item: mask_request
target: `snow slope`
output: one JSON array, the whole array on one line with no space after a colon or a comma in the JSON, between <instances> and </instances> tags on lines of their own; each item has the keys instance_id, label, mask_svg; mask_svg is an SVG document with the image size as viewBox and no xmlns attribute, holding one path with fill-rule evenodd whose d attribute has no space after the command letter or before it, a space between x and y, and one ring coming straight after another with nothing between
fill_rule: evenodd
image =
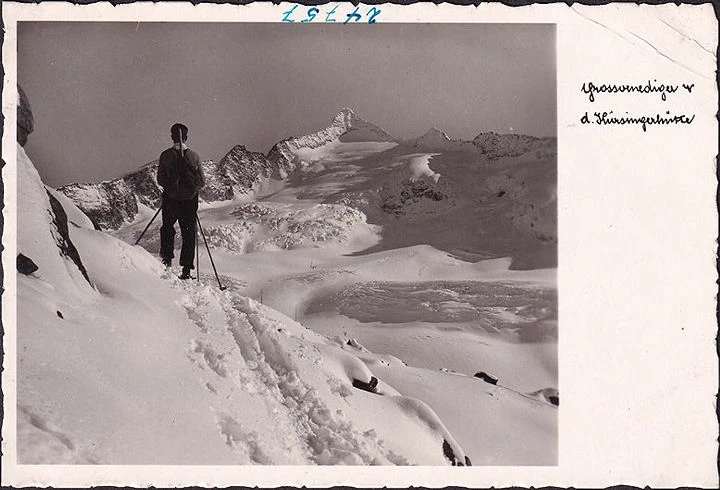
<instances>
[{"instance_id":1,"label":"snow slope","mask_svg":"<svg viewBox=\"0 0 720 490\"><path fill-rule=\"evenodd\" d=\"M28 159L20 158L29 211L20 217L20 251L53 258L32 275L19 277L18 392L20 462L251 464L489 464L557 464L557 301L555 269L536 269L547 261L530 259L524 270L510 270L520 258L536 255L538 229L555 231L552 159L503 157L495 161L465 152L428 152L399 143L349 111L341 111L327 131L284 141L252 186L256 201L234 193L231 200L203 203L198 213L225 291L217 289L205 249L199 253L200 282L182 282L164 273L157 261L159 219L152 225L138 247L132 246L154 211L141 202L132 218L110 235L94 229L93 222L61 194L49 189L66 210L69 233L87 271L89 282L70 258L47 250L62 249L45 189ZM379 378L377 394L353 386ZM499 381L493 385L473 375L482 372ZM219 179L210 190L221 193L228 186ZM237 182L253 176L239 171ZM492 234L491 248L481 244Z\"/></svg>"},{"instance_id":2,"label":"snow slope","mask_svg":"<svg viewBox=\"0 0 720 490\"><path fill-rule=\"evenodd\" d=\"M39 272L18 276L18 455L20 463L208 464L448 464L465 461L465 452L445 423L423 399L427 390L415 387L416 396L403 395L393 384L406 385L419 371L363 350L359 357L356 347L321 335L232 289L221 291L210 283L182 282L165 274L158 261L142 248L129 245L82 222L71 225L71 233L94 287L75 273L67 259L56 254L46 204L23 214L19 228L20 249L35 257L53 257L52 261L39 261ZM19 151L20 187L27 202L41 203L45 190L32 165ZM381 378L377 395L353 388L353 379L368 382L373 374ZM545 417L554 416L555 408L545 403ZM67 215L80 217L78 209L70 209ZM467 378L483 392L482 382Z\"/></svg>"}]
</instances>

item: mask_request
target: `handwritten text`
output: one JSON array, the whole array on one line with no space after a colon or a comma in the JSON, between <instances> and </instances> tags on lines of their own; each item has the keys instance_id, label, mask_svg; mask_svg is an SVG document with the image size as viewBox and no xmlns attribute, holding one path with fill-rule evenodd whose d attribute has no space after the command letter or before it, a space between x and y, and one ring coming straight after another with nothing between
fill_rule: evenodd
<instances>
[{"instance_id":1,"label":"handwritten text","mask_svg":"<svg viewBox=\"0 0 720 490\"><path fill-rule=\"evenodd\" d=\"M582 84L580 92L588 97L589 103L595 103L597 98L602 94L604 104L617 103L623 101L628 102L627 96L634 96L633 107L638 107L638 101L642 106L651 105L646 108L636 108L631 111L622 111L612 106L599 111L586 111L580 117L581 124L585 125L608 126L619 126L630 125L639 126L643 132L647 132L649 126L690 125L695 121L695 114L687 114L680 110L673 110L672 105L686 101L681 95L690 96L696 84L690 83L659 83L657 79L648 79L647 82L631 83L596 83L589 81ZM626 97L617 97L615 101L611 100L616 93ZM660 111L658 105L662 105Z\"/></svg>"},{"instance_id":2,"label":"handwritten text","mask_svg":"<svg viewBox=\"0 0 720 490\"><path fill-rule=\"evenodd\" d=\"M614 94L621 93L637 93L644 94L659 93L663 101L667 101L667 94L674 94L680 89L680 85L657 83L657 80L649 81L644 84L603 84L597 85L592 82L583 83L581 91L588 95L590 102L595 102L595 95L602 93ZM682 87L690 94L695 84L682 84Z\"/></svg>"},{"instance_id":3,"label":"handwritten text","mask_svg":"<svg viewBox=\"0 0 720 490\"><path fill-rule=\"evenodd\" d=\"M290 10L283 12L282 22L287 22L292 23L298 21L302 23L309 23L319 19L318 22L324 22L328 23L341 22L344 24L361 22L363 20L370 24L377 23L377 17L381 14L381 9L374 7L370 7L367 11L361 10L359 6L355 7L353 11L345 14L344 20L341 13L338 13L339 5L335 5L333 8L323 12L318 7L311 7L306 10L300 9L298 4L295 4Z\"/></svg>"},{"instance_id":4,"label":"handwritten text","mask_svg":"<svg viewBox=\"0 0 720 490\"><path fill-rule=\"evenodd\" d=\"M684 114L671 115L670 111L665 111L664 115L657 114L651 115L634 116L626 112L624 116L615 115L614 111L610 110L611 111L595 112L591 118L586 111L580 120L583 124L614 125L626 125L631 124L640 125L645 133L648 125L692 124L696 115L688 116Z\"/></svg>"}]
</instances>

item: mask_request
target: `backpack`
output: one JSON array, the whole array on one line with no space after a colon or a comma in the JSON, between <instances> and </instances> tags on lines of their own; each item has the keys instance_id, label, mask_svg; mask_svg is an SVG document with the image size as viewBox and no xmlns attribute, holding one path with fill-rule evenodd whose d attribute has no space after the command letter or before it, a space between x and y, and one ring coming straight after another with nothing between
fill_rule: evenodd
<instances>
[{"instance_id":1,"label":"backpack","mask_svg":"<svg viewBox=\"0 0 720 490\"><path fill-rule=\"evenodd\" d=\"M201 182L200 169L193 166L186 156L188 150L187 149L182 157L178 151L175 151L176 156L174 164L178 177L175 194L175 198L179 200L185 200L194 198L197 194L201 186Z\"/></svg>"}]
</instances>

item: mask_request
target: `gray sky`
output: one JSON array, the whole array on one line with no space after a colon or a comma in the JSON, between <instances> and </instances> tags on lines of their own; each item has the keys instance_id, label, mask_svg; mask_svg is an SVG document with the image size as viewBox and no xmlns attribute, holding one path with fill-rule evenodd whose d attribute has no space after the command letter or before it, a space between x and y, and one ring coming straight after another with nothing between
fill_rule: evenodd
<instances>
[{"instance_id":1,"label":"gray sky","mask_svg":"<svg viewBox=\"0 0 720 490\"><path fill-rule=\"evenodd\" d=\"M152 160L170 144L169 126L178 120L190 126L189 145L204 159L219 159L237 143L265 154L277 141L323 129L341 107L350 107L361 117L380 126L396 137L416 137L435 125L453 138L470 139L484 131L549 136L556 135L556 71L554 26L538 24L387 24L359 25L255 23L235 24L165 23L20 22L18 50L18 80L30 100L36 125L25 148L48 185L58 186L72 182L91 182L118 177Z\"/></svg>"}]
</instances>

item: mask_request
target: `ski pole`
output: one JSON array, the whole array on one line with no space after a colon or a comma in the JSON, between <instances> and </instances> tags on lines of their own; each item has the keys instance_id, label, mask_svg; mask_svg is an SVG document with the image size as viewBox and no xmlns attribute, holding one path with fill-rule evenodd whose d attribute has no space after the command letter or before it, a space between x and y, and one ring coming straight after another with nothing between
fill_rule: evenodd
<instances>
[{"instance_id":1,"label":"ski pole","mask_svg":"<svg viewBox=\"0 0 720 490\"><path fill-rule=\"evenodd\" d=\"M158 209L155 214L149 222L135 243L137 246L139 242L147 231L162 209L162 203L161 201L161 205Z\"/></svg>"},{"instance_id":2,"label":"ski pole","mask_svg":"<svg viewBox=\"0 0 720 490\"><path fill-rule=\"evenodd\" d=\"M199 238L196 230L195 240L196 238L196 253L197 273L197 279L199 283L200 281L199 260Z\"/></svg>"},{"instance_id":3,"label":"ski pole","mask_svg":"<svg viewBox=\"0 0 720 490\"><path fill-rule=\"evenodd\" d=\"M227 289L221 284L214 262L206 238L205 234L199 219L199 217L196 213L196 219L206 247L215 276L221 291Z\"/></svg>"},{"instance_id":4,"label":"ski pole","mask_svg":"<svg viewBox=\"0 0 720 490\"><path fill-rule=\"evenodd\" d=\"M177 127L178 132L177 136L178 138L178 142L180 146L180 156L183 157L184 155L182 144L183 143L182 138L182 129L181 127Z\"/></svg>"}]
</instances>

